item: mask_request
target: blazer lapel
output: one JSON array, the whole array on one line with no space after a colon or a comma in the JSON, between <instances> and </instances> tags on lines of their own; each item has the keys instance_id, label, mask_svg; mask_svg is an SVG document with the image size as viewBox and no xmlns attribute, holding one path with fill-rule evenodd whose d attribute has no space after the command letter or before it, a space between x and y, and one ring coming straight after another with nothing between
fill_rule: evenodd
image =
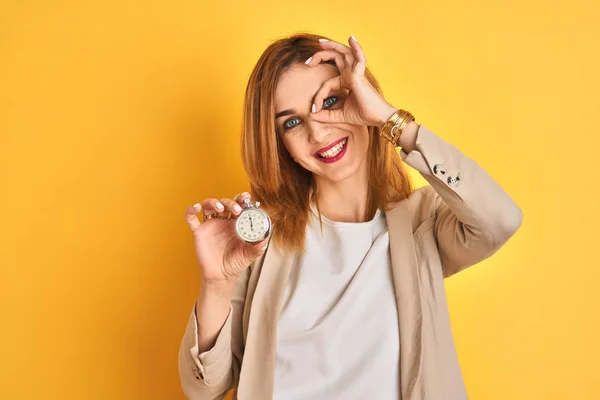
<instances>
[{"instance_id":1,"label":"blazer lapel","mask_svg":"<svg viewBox=\"0 0 600 400\"><path fill-rule=\"evenodd\" d=\"M410 215L407 200L400 201L392 210L386 212L386 218L388 226L393 277L399 321L400 339L400 374L402 393L402 398L406 400L425 399L424 382L421 376L423 359L421 294L419 285L417 256L414 248Z\"/></svg>"},{"instance_id":2,"label":"blazer lapel","mask_svg":"<svg viewBox=\"0 0 600 400\"><path fill-rule=\"evenodd\" d=\"M249 310L248 327L244 355L244 359L253 360L252 365L259 367L241 375L238 387L238 392L246 394L245 398L261 400L272 399L276 356L277 329L282 299L286 289L289 275L297 254L288 252L283 254L275 243L272 239L264 256L263 262L253 267L252 275L259 277Z\"/></svg>"}]
</instances>

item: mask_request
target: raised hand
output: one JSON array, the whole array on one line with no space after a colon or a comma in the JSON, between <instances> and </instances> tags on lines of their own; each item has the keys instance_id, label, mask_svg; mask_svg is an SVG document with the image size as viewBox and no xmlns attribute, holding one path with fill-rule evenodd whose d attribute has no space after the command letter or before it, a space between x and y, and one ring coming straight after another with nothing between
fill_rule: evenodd
<instances>
[{"instance_id":1,"label":"raised hand","mask_svg":"<svg viewBox=\"0 0 600 400\"><path fill-rule=\"evenodd\" d=\"M305 62L309 66L317 66L321 61L334 60L340 75L325 81L315 96L312 118L316 121L334 123L343 123L381 127L385 122L397 109L388 103L383 97L370 83L365 76L366 57L362 48L354 38L350 36L349 41L350 47L335 41L321 39L321 45L324 50L318 51ZM342 108L329 110L322 107L325 100L331 92L345 90L348 95Z\"/></svg>"}]
</instances>

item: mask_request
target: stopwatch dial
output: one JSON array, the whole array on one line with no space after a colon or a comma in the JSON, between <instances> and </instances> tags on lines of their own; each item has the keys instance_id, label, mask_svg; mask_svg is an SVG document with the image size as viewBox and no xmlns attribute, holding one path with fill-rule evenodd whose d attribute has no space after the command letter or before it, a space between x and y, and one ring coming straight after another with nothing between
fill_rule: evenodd
<instances>
[{"instance_id":1,"label":"stopwatch dial","mask_svg":"<svg viewBox=\"0 0 600 400\"><path fill-rule=\"evenodd\" d=\"M243 239L251 242L258 241L264 237L269 227L269 223L266 217L262 212L255 210L250 210L243 213L236 221L238 232Z\"/></svg>"}]
</instances>

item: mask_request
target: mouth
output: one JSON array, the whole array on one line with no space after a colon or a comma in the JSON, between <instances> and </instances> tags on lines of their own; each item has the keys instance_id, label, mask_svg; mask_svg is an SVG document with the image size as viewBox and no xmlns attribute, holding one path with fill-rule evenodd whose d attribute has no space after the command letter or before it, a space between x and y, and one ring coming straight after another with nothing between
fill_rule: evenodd
<instances>
[{"instance_id":1,"label":"mouth","mask_svg":"<svg viewBox=\"0 0 600 400\"><path fill-rule=\"evenodd\" d=\"M319 161L327 163L332 163L338 161L345 155L347 148L348 140L348 136L333 143L329 146L321 150L314 155Z\"/></svg>"}]
</instances>

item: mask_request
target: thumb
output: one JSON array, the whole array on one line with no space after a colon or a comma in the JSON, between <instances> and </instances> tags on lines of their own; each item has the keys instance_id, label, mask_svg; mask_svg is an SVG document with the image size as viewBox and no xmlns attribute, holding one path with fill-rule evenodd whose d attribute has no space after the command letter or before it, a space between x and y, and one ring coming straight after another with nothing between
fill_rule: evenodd
<instances>
[{"instance_id":1,"label":"thumb","mask_svg":"<svg viewBox=\"0 0 600 400\"><path fill-rule=\"evenodd\" d=\"M268 246L268 241L265 239L255 244L247 243L245 243L245 253L249 255L248 256L252 262L264 254Z\"/></svg>"}]
</instances>

